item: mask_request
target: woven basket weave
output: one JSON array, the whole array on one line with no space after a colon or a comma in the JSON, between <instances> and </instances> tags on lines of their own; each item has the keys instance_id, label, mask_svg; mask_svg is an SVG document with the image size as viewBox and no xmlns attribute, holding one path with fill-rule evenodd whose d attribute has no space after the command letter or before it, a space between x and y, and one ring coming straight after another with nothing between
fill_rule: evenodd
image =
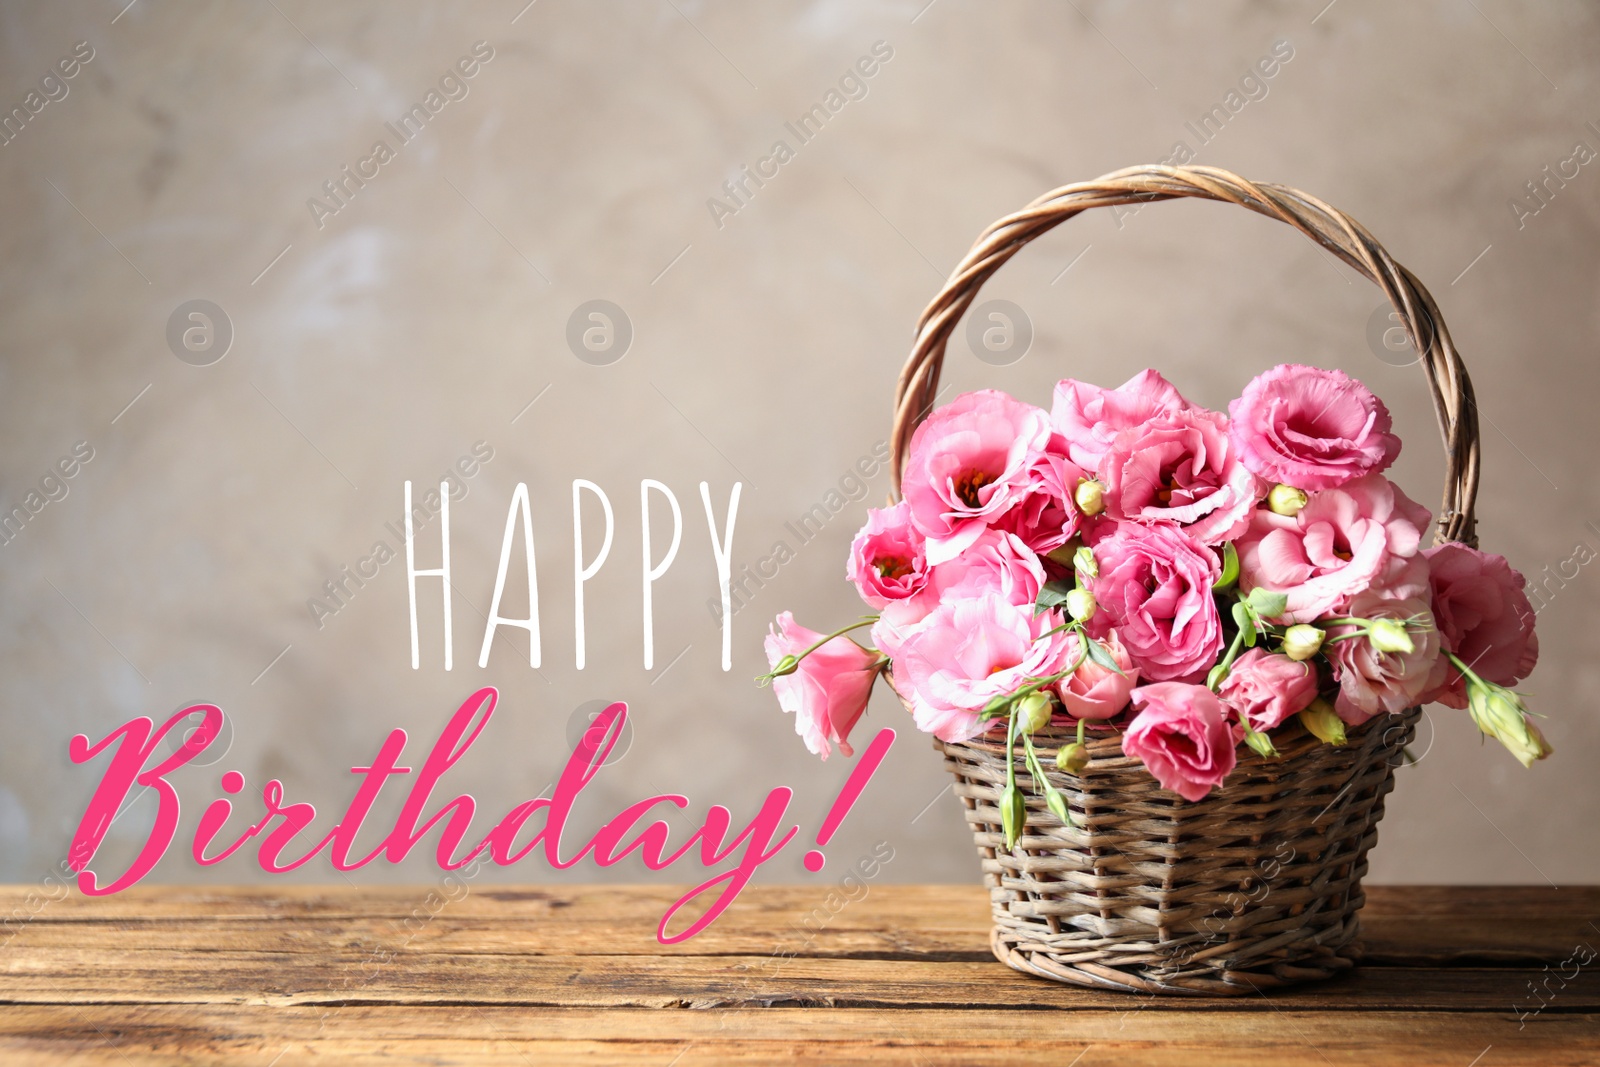
<instances>
[{"instance_id":1,"label":"woven basket weave","mask_svg":"<svg viewBox=\"0 0 1600 1067\"><path fill-rule=\"evenodd\" d=\"M990 945L998 959L1019 971L1075 984L1148 993L1231 994L1329 977L1352 966L1357 958L1362 879L1393 774L1421 711L1413 709L1351 730L1345 747L1323 745L1292 721L1272 734L1281 758L1268 761L1241 745L1237 767L1222 788L1195 804L1164 790L1138 761L1123 754L1117 733L1091 735L1089 764L1079 777L1047 770L1051 782L1067 799L1077 826L1063 826L1036 795L1020 746L1012 758L1027 807L1026 824L1014 850L1005 848L998 802L1007 771L1003 736L936 744L951 771L978 849L995 919ZM1475 544L1473 506L1478 480L1478 427L1471 383L1431 295L1359 223L1309 195L1283 186L1255 183L1211 167L1140 166L1055 190L986 229L921 317L916 343L898 382L892 442L896 486L913 431L932 408L947 341L984 282L1029 241L1089 208L1193 197L1232 203L1292 225L1379 286L1391 301L1429 383L1446 454L1446 479L1434 540ZM1041 751L1052 751L1073 736L1052 728L1034 736Z\"/></svg>"}]
</instances>

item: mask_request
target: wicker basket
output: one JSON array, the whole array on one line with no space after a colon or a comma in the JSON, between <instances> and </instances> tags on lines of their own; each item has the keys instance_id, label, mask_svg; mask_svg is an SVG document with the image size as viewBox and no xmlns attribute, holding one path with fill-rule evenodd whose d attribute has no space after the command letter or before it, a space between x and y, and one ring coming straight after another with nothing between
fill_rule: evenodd
<instances>
[{"instance_id":1,"label":"wicker basket","mask_svg":"<svg viewBox=\"0 0 1600 1067\"><path fill-rule=\"evenodd\" d=\"M1241 745L1237 767L1223 788L1194 804L1163 790L1138 761L1122 754L1119 735L1105 730L1090 741L1091 762L1079 777L1047 770L1051 783L1067 798L1077 826L1064 826L1037 797L1021 750L1012 757L1028 809L1025 826L1014 850L1004 844L998 800L1007 772L1004 738L937 744L951 770L979 851L995 917L991 945L998 959L1019 971L1075 984L1148 993L1231 994L1328 977L1350 967L1359 956L1361 882L1395 769L1420 713L1415 709L1352 729L1346 747L1324 745L1292 723L1273 732L1280 759L1266 760ZM1089 208L1190 197L1230 202L1294 226L1378 285L1393 303L1431 389L1448 462L1435 539L1475 543L1473 509L1478 473L1478 431L1471 384L1431 295L1354 220L1304 193L1281 186L1253 183L1216 168L1141 166L1056 190L986 229L923 315L914 349L899 379L892 442L895 485L913 432L932 407L947 341L984 281L1031 239ZM1049 751L1071 738L1046 732L1035 737Z\"/></svg>"}]
</instances>

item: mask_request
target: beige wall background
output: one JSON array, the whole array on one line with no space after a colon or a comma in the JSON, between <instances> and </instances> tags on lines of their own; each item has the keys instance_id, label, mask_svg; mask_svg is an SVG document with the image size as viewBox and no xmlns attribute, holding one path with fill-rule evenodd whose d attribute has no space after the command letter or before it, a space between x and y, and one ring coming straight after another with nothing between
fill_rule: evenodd
<instances>
[{"instance_id":1,"label":"beige wall background","mask_svg":"<svg viewBox=\"0 0 1600 1067\"><path fill-rule=\"evenodd\" d=\"M94 55L0 152L0 511L14 508L79 441L94 455L0 550L0 879L37 881L60 861L102 768L71 765L67 739L206 700L224 708L230 727L201 765L177 773L185 827L157 880L261 880L251 855L201 870L186 855L196 818L232 768L256 791L273 776L331 826L388 729L406 728L412 765L468 692L492 683L503 698L489 732L444 782L495 816L550 784L591 701L626 699L634 710L632 748L589 787L582 826L656 791L749 814L772 785L791 785L807 844L851 766L809 756L769 693L753 688L766 622L781 608L822 629L860 613L842 566L851 533L889 487L881 467L860 485L850 472L887 436L891 391L918 313L984 224L1057 185L1189 149L1199 161L1309 190L1359 217L1438 297L1477 382L1483 424L1482 541L1546 585L1541 665L1529 684L1557 755L1530 773L1449 709L1433 708L1391 801L1371 877L1384 882L1568 883L1600 880L1595 569L1572 562L1600 549L1596 432L1600 163L1570 162L1600 147L1600 12L1587 3L1449 0L1395 6L1371 0L1193 4L880 2L340 4L114 2L8 5L0 13L0 106L17 106L80 40ZM1407 445L1395 476L1417 499L1436 506L1442 460L1422 375L1385 344L1378 291L1287 228L1222 205L1182 203L1078 219L1017 257L985 294L1022 307L1034 334L1025 356L998 367L953 344L946 380L1042 402L1066 374L1111 384L1155 364L1196 400L1221 408L1261 368L1288 359L1346 368L1388 400ZM888 762L812 877L793 846L763 880L835 879L882 840L895 850L886 881L976 881L971 843L933 752L885 692L866 722L903 728ZM422 670L410 669L403 556L335 605L323 586L397 538L404 480L431 483L477 445L491 451L451 509L455 668L443 671L437 581L423 584ZM528 667L524 635L508 630L486 670L476 665L507 506L518 481L530 486L544 628L542 668ZM733 553L752 568L783 540L791 551L733 617L731 672L721 670L712 552L697 487L706 481L722 514L734 482L744 483ZM641 666L639 482L667 483L684 508L681 554L656 589L656 663ZM587 668L574 669L572 480L603 487L618 522L610 558L587 588ZM633 335L622 359L581 361L565 339L575 308L601 298L623 310ZM211 300L231 326L232 344L177 358L167 323L189 300ZM493 55L408 143L388 131L478 42ZM875 48L893 53L805 144L787 130ZM115 821L97 866L115 873L150 832L155 795L143 794ZM529 862L483 880L649 879L638 865L560 872ZM349 876L355 882L438 879L429 847ZM721 190L784 140L794 155L739 204ZM382 140L394 155L339 205L322 192ZM840 506L805 544L786 526L817 504ZM1242 80L1276 45L1293 55L1260 83ZM420 533L421 564L437 562L437 520ZM288 878L335 881L324 859ZM1204 144L1188 125L1222 106ZM657 551L671 532L657 497ZM584 514L596 549L599 507Z\"/></svg>"}]
</instances>

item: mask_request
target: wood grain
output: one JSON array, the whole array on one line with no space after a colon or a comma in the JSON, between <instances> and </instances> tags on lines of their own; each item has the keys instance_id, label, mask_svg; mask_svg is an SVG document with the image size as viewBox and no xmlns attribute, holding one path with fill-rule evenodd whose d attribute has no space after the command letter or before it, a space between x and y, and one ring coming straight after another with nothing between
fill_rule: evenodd
<instances>
[{"instance_id":1,"label":"wood grain","mask_svg":"<svg viewBox=\"0 0 1600 1067\"><path fill-rule=\"evenodd\" d=\"M0 983L0 1062L11 1064L297 1063L387 1061L472 1064L961 1063L1279 1064L1283 1063L1600 1064L1600 960L1560 973L1578 945L1600 945L1600 889L1372 887L1364 915L1369 955L1357 973L1327 983L1247 998L1156 998L1066 987L1016 974L988 956L988 904L981 888L884 885L853 902L828 901L828 887L756 887L703 936L670 948L654 942L654 923L680 890L666 886L458 887L449 900L439 887L299 888L144 887L109 899L31 897L29 887L0 887ZM1019 1043L1017 1033L1059 1035L1044 1045Z\"/></svg>"}]
</instances>

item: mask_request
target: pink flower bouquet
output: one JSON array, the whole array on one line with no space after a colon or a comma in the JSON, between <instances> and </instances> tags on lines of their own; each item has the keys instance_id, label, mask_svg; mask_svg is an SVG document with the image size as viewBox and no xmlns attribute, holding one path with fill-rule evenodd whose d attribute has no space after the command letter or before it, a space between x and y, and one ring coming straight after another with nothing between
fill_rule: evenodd
<instances>
[{"instance_id":1,"label":"pink flower bouquet","mask_svg":"<svg viewBox=\"0 0 1600 1067\"><path fill-rule=\"evenodd\" d=\"M993 390L968 393L932 413L912 437L898 505L872 510L852 546L846 573L874 614L829 635L804 630L785 612L766 641L772 684L810 750L826 758L835 743L849 756L849 732L865 711L874 679L886 673L919 728L951 743L1004 729L1008 750L1020 742L1050 811L1070 823L1068 807L1048 782L1031 736L1048 725L1076 725L1076 738L1053 757L1059 770L1074 775L1086 766L1085 730L1118 732L1124 754L1140 760L1164 788L1192 802L1227 784L1241 742L1268 759L1277 754L1271 735L1293 719L1326 744L1345 744L1345 727L1435 701L1460 709L1528 766L1551 751L1513 687L1530 673L1538 656L1533 613L1520 576L1504 559L1455 542L1422 548L1431 516L1382 475L1401 449L1385 405L1359 382L1337 371L1283 364L1253 379L1225 414L1194 405L1150 369L1115 389L1062 380L1049 413ZM1013 780L1000 799L1009 847L1019 832L1023 800ZM845 635L870 627L874 651Z\"/></svg>"}]
</instances>

